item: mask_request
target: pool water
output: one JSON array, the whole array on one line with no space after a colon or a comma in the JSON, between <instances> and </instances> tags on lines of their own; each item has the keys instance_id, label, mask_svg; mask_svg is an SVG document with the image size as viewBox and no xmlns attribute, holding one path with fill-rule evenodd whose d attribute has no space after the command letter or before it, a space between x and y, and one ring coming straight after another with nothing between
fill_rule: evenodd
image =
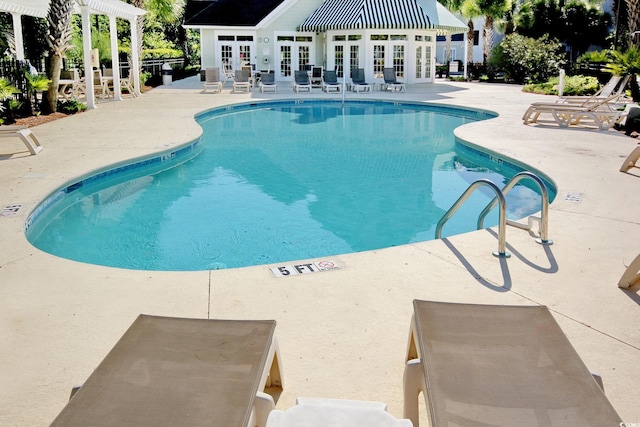
<instances>
[{"instance_id":1,"label":"pool water","mask_svg":"<svg viewBox=\"0 0 640 427\"><path fill-rule=\"evenodd\" d=\"M493 116L484 112L404 103L311 101L257 104L213 110L196 117L203 130L200 154L161 172L138 168L122 177L99 180L76 188L60 200L49 204L28 227L27 236L31 243L42 250L69 259L101 265L142 270L206 270L276 263L377 249L433 239L438 220L473 181L486 177L501 186L520 169L501 164L457 145L452 131L458 126ZM444 236L475 230L478 215L494 194L477 190L443 229ZM540 195L520 184L508 194L509 218L520 218L540 210ZM485 220L485 227L497 224L497 211Z\"/></svg>"}]
</instances>

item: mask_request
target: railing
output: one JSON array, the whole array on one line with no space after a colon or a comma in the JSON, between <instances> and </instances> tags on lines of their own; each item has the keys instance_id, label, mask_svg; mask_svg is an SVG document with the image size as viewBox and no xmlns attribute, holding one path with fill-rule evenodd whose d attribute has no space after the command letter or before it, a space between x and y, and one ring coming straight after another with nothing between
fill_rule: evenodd
<instances>
[{"instance_id":1,"label":"railing","mask_svg":"<svg viewBox=\"0 0 640 427\"><path fill-rule=\"evenodd\" d=\"M435 236L436 239L441 239L442 229L444 225L477 188L484 186L491 188L496 195L482 211L478 217L477 226L478 230L484 228L484 219L493 208L498 204L499 210L498 251L493 253L494 256L507 258L511 255L505 250L506 246L506 225L511 225L523 229L529 230L533 227L532 220L537 218L529 216L527 225L506 219L506 202L505 195L519 182L524 179L529 179L535 182L539 186L541 197L541 215L539 219L539 228L540 238L536 239L537 243L548 245L554 244L548 237L548 208L549 200L547 188L543 180L533 173L524 171L517 174L509 180L501 191L491 180L483 179L473 182L443 216L437 224Z\"/></svg>"},{"instance_id":2,"label":"railing","mask_svg":"<svg viewBox=\"0 0 640 427\"><path fill-rule=\"evenodd\" d=\"M511 256L506 251L506 203L505 198L501 190L491 181L485 179L481 179L472 183L452 206L443 216L437 224L435 235L436 239L441 239L441 233L444 225L453 215L464 202L468 199L472 192L481 187L486 186L493 190L496 195L496 199L499 204L499 219L498 242L498 251L493 253L494 256L502 258L507 258Z\"/></svg>"},{"instance_id":3,"label":"railing","mask_svg":"<svg viewBox=\"0 0 640 427\"><path fill-rule=\"evenodd\" d=\"M539 230L540 238L536 239L537 243L550 245L554 243L548 239L548 211L549 199L547 187L542 179L536 175L530 172L525 171L517 174L509 180L502 190L502 194L505 195L518 183L524 179L529 179L536 183L540 190L541 198L541 214L539 220L540 221ZM478 229L482 229L485 217L497 203L497 198L494 198L483 210L480 214L478 220ZM529 230L532 228L532 221L535 217L529 217L527 226L512 220L507 220L507 224L519 228Z\"/></svg>"}]
</instances>

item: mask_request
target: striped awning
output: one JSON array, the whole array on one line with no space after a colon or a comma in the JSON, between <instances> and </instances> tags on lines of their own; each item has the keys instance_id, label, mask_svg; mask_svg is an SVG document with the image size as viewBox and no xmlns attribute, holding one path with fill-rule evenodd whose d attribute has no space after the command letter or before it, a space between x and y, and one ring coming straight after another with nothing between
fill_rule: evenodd
<instances>
[{"instance_id":1,"label":"striped awning","mask_svg":"<svg viewBox=\"0 0 640 427\"><path fill-rule=\"evenodd\" d=\"M462 32L467 30L467 26L457 18L436 0L325 0L322 5L298 26L298 31L306 31L323 32L329 30L371 29L431 29Z\"/></svg>"}]
</instances>

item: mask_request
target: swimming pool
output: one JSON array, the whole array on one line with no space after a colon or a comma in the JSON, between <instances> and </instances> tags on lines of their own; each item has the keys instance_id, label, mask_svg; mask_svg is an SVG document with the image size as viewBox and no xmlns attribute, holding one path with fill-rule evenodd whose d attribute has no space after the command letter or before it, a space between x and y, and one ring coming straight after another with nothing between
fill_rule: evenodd
<instances>
[{"instance_id":1,"label":"swimming pool","mask_svg":"<svg viewBox=\"0 0 640 427\"><path fill-rule=\"evenodd\" d=\"M55 192L33 211L26 223L27 239L37 248L62 257L94 264L142 270L205 270L267 264L369 250L433 239L436 223L471 182L485 177L500 185L522 169L492 155L466 147L455 140L452 130L463 124L494 117L490 112L402 102L298 100L244 104L211 110L196 117L203 129L202 139L177 150L77 180ZM444 236L475 230L478 213L494 195L477 190L444 229ZM518 186L508 194L509 218L520 218L539 210L540 196L527 186ZM497 213L491 214L484 223L488 226L497 224Z\"/></svg>"}]
</instances>

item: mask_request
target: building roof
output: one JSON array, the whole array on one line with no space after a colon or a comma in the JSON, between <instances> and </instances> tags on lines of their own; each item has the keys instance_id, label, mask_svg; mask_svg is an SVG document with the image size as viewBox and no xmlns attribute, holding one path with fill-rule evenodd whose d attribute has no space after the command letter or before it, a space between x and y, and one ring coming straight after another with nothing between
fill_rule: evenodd
<instances>
[{"instance_id":1,"label":"building roof","mask_svg":"<svg viewBox=\"0 0 640 427\"><path fill-rule=\"evenodd\" d=\"M325 0L320 7L299 25L298 30L320 32L330 30L369 29L434 29L444 31L466 31L467 26L450 12L436 0Z\"/></svg>"},{"instance_id":2,"label":"building roof","mask_svg":"<svg viewBox=\"0 0 640 427\"><path fill-rule=\"evenodd\" d=\"M243 26L252 27L258 24L283 2L283 0L245 0L241 1L235 0L188 0L185 9L185 25L232 26Z\"/></svg>"},{"instance_id":3,"label":"building roof","mask_svg":"<svg viewBox=\"0 0 640 427\"><path fill-rule=\"evenodd\" d=\"M138 8L119 0L86 0L85 3L89 8L91 13L111 15L122 18L131 20L146 13L145 10ZM47 16L50 0L0 0L0 11L42 18ZM80 13L80 9L78 3L74 1L74 13Z\"/></svg>"}]
</instances>

